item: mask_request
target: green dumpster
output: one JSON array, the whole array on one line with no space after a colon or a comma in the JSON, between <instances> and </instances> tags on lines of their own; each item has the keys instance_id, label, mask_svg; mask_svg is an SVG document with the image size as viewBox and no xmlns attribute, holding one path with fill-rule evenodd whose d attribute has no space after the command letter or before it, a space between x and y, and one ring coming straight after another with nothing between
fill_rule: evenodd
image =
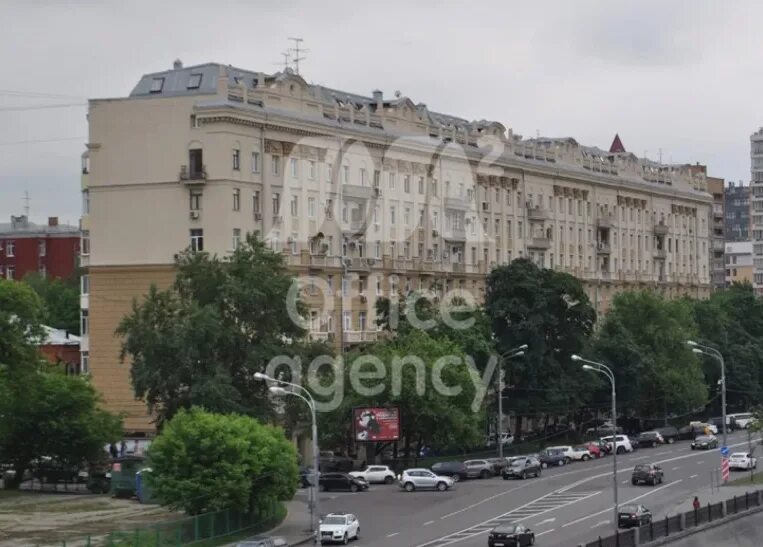
<instances>
[{"instance_id":1,"label":"green dumpster","mask_svg":"<svg viewBox=\"0 0 763 547\"><path fill-rule=\"evenodd\" d=\"M138 456L124 456L113 460L111 467L111 493L116 497L130 498L136 495L136 473L144 467L145 458Z\"/></svg>"}]
</instances>

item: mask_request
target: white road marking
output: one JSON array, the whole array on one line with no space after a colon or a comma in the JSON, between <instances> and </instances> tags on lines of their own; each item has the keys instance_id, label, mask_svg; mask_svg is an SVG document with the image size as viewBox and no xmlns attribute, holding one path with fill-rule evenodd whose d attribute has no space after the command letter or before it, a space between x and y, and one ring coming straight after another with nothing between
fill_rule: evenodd
<instances>
[{"instance_id":1,"label":"white road marking","mask_svg":"<svg viewBox=\"0 0 763 547\"><path fill-rule=\"evenodd\" d=\"M541 526L541 525L554 522L557 519L555 518L549 518L537 523L535 526Z\"/></svg>"},{"instance_id":2,"label":"white road marking","mask_svg":"<svg viewBox=\"0 0 763 547\"><path fill-rule=\"evenodd\" d=\"M654 454L655 456L669 454L672 452L670 451L663 451Z\"/></svg>"},{"instance_id":3,"label":"white road marking","mask_svg":"<svg viewBox=\"0 0 763 547\"><path fill-rule=\"evenodd\" d=\"M592 529L597 527L609 524L611 522L608 520L604 520L606 521L602 521L596 524L591 527Z\"/></svg>"},{"instance_id":4,"label":"white road marking","mask_svg":"<svg viewBox=\"0 0 763 547\"><path fill-rule=\"evenodd\" d=\"M689 478L693 478L692 479L697 477L698 475L696 474L694 475L693 475Z\"/></svg>"},{"instance_id":5,"label":"white road marking","mask_svg":"<svg viewBox=\"0 0 763 547\"><path fill-rule=\"evenodd\" d=\"M626 484L630 481L626 479L627 480L622 481L621 485L622 484Z\"/></svg>"},{"instance_id":6,"label":"white road marking","mask_svg":"<svg viewBox=\"0 0 763 547\"><path fill-rule=\"evenodd\" d=\"M680 466L676 466L678 467L674 467L670 470L674 471L680 469Z\"/></svg>"},{"instance_id":7,"label":"white road marking","mask_svg":"<svg viewBox=\"0 0 763 547\"><path fill-rule=\"evenodd\" d=\"M426 522L422 525L424 526L427 526L432 524L436 521L431 520Z\"/></svg>"},{"instance_id":8,"label":"white road marking","mask_svg":"<svg viewBox=\"0 0 763 547\"><path fill-rule=\"evenodd\" d=\"M630 459L632 460L629 461L638 461L646 459L649 459L650 457L649 455L641 457L637 458Z\"/></svg>"},{"instance_id":9,"label":"white road marking","mask_svg":"<svg viewBox=\"0 0 763 547\"><path fill-rule=\"evenodd\" d=\"M633 498L627 501L620 503L620 505L625 505L641 499L658 491L669 487L682 482L682 479L677 480L657 488L653 489L646 493L639 496ZM609 507L596 513L583 517L562 525L562 527L567 527L578 523L607 512L612 510L614 506Z\"/></svg>"},{"instance_id":10,"label":"white road marking","mask_svg":"<svg viewBox=\"0 0 763 547\"><path fill-rule=\"evenodd\" d=\"M555 529L551 529L540 533L535 534L535 537L538 537L552 532L556 530Z\"/></svg>"},{"instance_id":11,"label":"white road marking","mask_svg":"<svg viewBox=\"0 0 763 547\"><path fill-rule=\"evenodd\" d=\"M698 465L704 463L704 460L701 460L696 462Z\"/></svg>"},{"instance_id":12,"label":"white road marking","mask_svg":"<svg viewBox=\"0 0 763 547\"><path fill-rule=\"evenodd\" d=\"M389 538L393 537L400 534L398 533L400 532L397 532L389 534L385 537Z\"/></svg>"}]
</instances>

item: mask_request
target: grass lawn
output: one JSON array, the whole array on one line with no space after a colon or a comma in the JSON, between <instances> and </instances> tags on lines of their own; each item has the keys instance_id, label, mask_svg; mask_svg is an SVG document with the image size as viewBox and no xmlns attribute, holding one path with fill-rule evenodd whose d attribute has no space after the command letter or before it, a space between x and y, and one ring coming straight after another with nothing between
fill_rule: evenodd
<instances>
[{"instance_id":1,"label":"grass lawn","mask_svg":"<svg viewBox=\"0 0 763 547\"><path fill-rule=\"evenodd\" d=\"M726 485L729 486L744 486L752 484L755 485L763 484L763 473L759 472L756 469L755 472L752 476L752 480L751 480L749 471L739 472L732 474L729 481Z\"/></svg>"}]
</instances>

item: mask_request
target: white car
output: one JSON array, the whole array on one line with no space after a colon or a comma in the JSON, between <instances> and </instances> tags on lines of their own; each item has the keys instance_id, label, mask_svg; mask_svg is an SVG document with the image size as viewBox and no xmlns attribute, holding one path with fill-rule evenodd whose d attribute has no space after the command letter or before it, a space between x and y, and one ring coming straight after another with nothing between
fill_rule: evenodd
<instances>
[{"instance_id":1,"label":"white car","mask_svg":"<svg viewBox=\"0 0 763 547\"><path fill-rule=\"evenodd\" d=\"M582 447L577 447L573 448L572 459L578 461L588 461L593 457L590 451L586 448L581 446Z\"/></svg>"},{"instance_id":2,"label":"white car","mask_svg":"<svg viewBox=\"0 0 763 547\"><path fill-rule=\"evenodd\" d=\"M359 539L359 522L357 518L354 514L346 513L330 513L323 518L320 523L319 530L320 535L319 542L322 545L328 543L340 543L347 544L350 539Z\"/></svg>"},{"instance_id":3,"label":"white car","mask_svg":"<svg viewBox=\"0 0 763 547\"><path fill-rule=\"evenodd\" d=\"M575 451L573 447L568 445L564 445L562 446L556 446L548 447L547 450L552 451L558 451L563 453L568 464L571 461L576 459ZM590 458L590 452L589 455Z\"/></svg>"},{"instance_id":4,"label":"white car","mask_svg":"<svg viewBox=\"0 0 763 547\"><path fill-rule=\"evenodd\" d=\"M757 459L750 454L746 453L732 453L729 459L729 469L747 470L754 469L757 467Z\"/></svg>"},{"instance_id":5,"label":"white car","mask_svg":"<svg viewBox=\"0 0 763 547\"><path fill-rule=\"evenodd\" d=\"M617 435L615 443L615 449L618 454L621 454L627 452L633 452L633 447L630 440L628 436L624 435ZM607 443L612 450L613 436L607 436L605 437L601 437L602 441Z\"/></svg>"},{"instance_id":6,"label":"white car","mask_svg":"<svg viewBox=\"0 0 763 547\"><path fill-rule=\"evenodd\" d=\"M737 429L748 429L755 420L754 416L750 413L738 413L734 414L728 414L727 419L729 423L733 423Z\"/></svg>"},{"instance_id":7,"label":"white car","mask_svg":"<svg viewBox=\"0 0 763 547\"><path fill-rule=\"evenodd\" d=\"M443 491L450 489L455 483L454 479L447 476L437 475L429 470L422 468L410 469L404 471L401 476L399 482L400 487L406 491L411 492L417 489L429 489Z\"/></svg>"},{"instance_id":8,"label":"white car","mask_svg":"<svg viewBox=\"0 0 763 547\"><path fill-rule=\"evenodd\" d=\"M352 476L364 479L367 483L380 483L391 484L395 481L396 475L388 466L380 465L371 465L360 471L353 471L349 473Z\"/></svg>"}]
</instances>

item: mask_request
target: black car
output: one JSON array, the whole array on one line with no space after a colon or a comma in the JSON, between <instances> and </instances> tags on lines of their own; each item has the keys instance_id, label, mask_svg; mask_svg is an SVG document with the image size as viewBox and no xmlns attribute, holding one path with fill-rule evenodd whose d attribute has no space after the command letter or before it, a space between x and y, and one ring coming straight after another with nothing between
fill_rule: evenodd
<instances>
[{"instance_id":1,"label":"black car","mask_svg":"<svg viewBox=\"0 0 763 547\"><path fill-rule=\"evenodd\" d=\"M650 523L652 520L652 515L650 511L642 505L637 505L624 505L619 508L618 515L618 527L625 528L639 526Z\"/></svg>"},{"instance_id":2,"label":"black car","mask_svg":"<svg viewBox=\"0 0 763 547\"><path fill-rule=\"evenodd\" d=\"M431 471L437 475L448 476L454 479L454 481L457 481L468 478L468 474L466 466L463 462L453 461L446 462L439 462L432 465Z\"/></svg>"},{"instance_id":3,"label":"black car","mask_svg":"<svg viewBox=\"0 0 763 547\"><path fill-rule=\"evenodd\" d=\"M534 533L528 528L520 524L510 524L499 526L491 530L488 539L488 547L521 547L534 545L535 537Z\"/></svg>"},{"instance_id":4,"label":"black car","mask_svg":"<svg viewBox=\"0 0 763 547\"><path fill-rule=\"evenodd\" d=\"M544 450L539 453L539 459L543 467L556 466L560 466L565 465L567 460L566 456L564 452L560 450Z\"/></svg>"},{"instance_id":5,"label":"black car","mask_svg":"<svg viewBox=\"0 0 763 547\"><path fill-rule=\"evenodd\" d=\"M660 427L653 430L661 435L667 444L673 444L677 440L679 440L679 431L676 427L672 426L663 426L665 427Z\"/></svg>"},{"instance_id":6,"label":"black car","mask_svg":"<svg viewBox=\"0 0 763 547\"><path fill-rule=\"evenodd\" d=\"M369 487L368 483L364 480L357 477L354 477L346 473L322 473L319 478L319 488L321 491L338 490L347 490L353 492L367 490Z\"/></svg>"},{"instance_id":7,"label":"black car","mask_svg":"<svg viewBox=\"0 0 763 547\"><path fill-rule=\"evenodd\" d=\"M664 439L660 433L656 431L647 431L641 433L637 436L635 440L636 444L640 447L655 447L659 444L664 444Z\"/></svg>"},{"instance_id":8,"label":"black car","mask_svg":"<svg viewBox=\"0 0 763 547\"><path fill-rule=\"evenodd\" d=\"M719 443L717 437L710 435L701 435L696 437L694 441L691 444L691 449L693 450L698 449L707 450L715 448L718 448Z\"/></svg>"},{"instance_id":9,"label":"black car","mask_svg":"<svg viewBox=\"0 0 763 547\"><path fill-rule=\"evenodd\" d=\"M655 464L637 464L634 468L631 481L634 486L641 482L653 485L663 482L663 472L662 468Z\"/></svg>"},{"instance_id":10,"label":"black car","mask_svg":"<svg viewBox=\"0 0 763 547\"><path fill-rule=\"evenodd\" d=\"M505 481L511 478L518 478L525 479L530 476L537 477L541 476L541 464L538 459L531 457L519 457L512 459L511 464L504 468L502 472L502 476Z\"/></svg>"}]
</instances>

